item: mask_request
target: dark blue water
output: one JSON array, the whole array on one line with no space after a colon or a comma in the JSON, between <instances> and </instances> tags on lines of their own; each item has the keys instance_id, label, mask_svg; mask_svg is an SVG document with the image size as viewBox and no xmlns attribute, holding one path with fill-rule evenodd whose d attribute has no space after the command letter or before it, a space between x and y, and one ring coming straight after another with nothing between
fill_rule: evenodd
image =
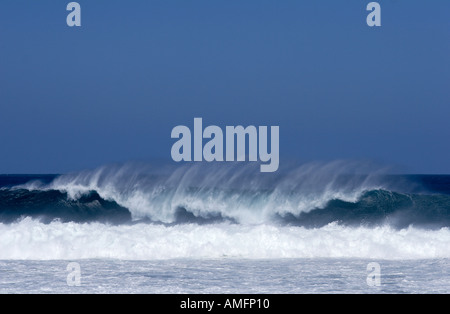
<instances>
[{"instance_id":1,"label":"dark blue water","mask_svg":"<svg viewBox=\"0 0 450 314\"><path fill-rule=\"evenodd\" d=\"M337 198L329 200L322 208L316 208L312 205L308 211L298 214L282 212L273 214L273 224L300 226L311 228L318 228L333 222L343 225L354 226L366 226L389 225L399 229L411 226L434 229L445 227L450 227L450 175L395 175L379 177L385 188L366 190L354 203ZM27 217L38 219L45 223L49 223L56 219L63 222L99 222L117 224L132 223L132 216L130 210L113 200L102 198L98 191L93 190L76 198L70 198L66 191L48 188L59 175L0 175L0 223L11 223ZM212 212L204 216L194 215L192 211L180 206L176 211L175 224L184 223L196 223L201 224L214 223L226 220L235 223L233 219L223 217L220 212ZM29 188L29 182L39 182L39 186L47 188ZM145 219L151 223L161 223L150 216ZM256 191L260 195L271 192L266 190ZM302 193L302 191L286 191L286 195L294 193ZM231 197L236 195L236 189L229 193ZM248 191L241 190L240 194L245 195Z\"/></svg>"}]
</instances>

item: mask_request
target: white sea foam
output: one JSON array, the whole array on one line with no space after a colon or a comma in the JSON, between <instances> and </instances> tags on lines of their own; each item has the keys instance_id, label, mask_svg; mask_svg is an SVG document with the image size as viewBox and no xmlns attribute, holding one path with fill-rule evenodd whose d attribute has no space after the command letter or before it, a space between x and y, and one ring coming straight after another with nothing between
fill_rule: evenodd
<instances>
[{"instance_id":1,"label":"white sea foam","mask_svg":"<svg viewBox=\"0 0 450 314\"><path fill-rule=\"evenodd\" d=\"M432 231L412 228L395 230L388 227L368 228L352 228L331 224L319 229L307 229L300 227L284 227L269 225L243 225L233 224L193 225L180 225L168 226L141 223L130 225L111 226L99 223L83 224L53 222L47 225L27 218L17 223L11 224L0 224L0 259L48 260L65 259L111 258L133 260L154 260L178 258L238 258L261 259L284 258L326 258L330 257L343 258L411 259L450 258L450 231L446 228Z\"/></svg>"}]
</instances>

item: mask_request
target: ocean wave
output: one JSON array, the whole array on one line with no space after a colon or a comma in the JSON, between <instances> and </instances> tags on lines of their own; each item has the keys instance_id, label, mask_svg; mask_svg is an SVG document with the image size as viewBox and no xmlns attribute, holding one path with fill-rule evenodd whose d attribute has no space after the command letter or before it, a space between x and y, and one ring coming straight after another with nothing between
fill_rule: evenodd
<instances>
[{"instance_id":1,"label":"ocean wave","mask_svg":"<svg viewBox=\"0 0 450 314\"><path fill-rule=\"evenodd\" d=\"M85 194L76 199L72 199L68 197L67 193L56 190L46 190L8 189L0 189L0 222L7 223L11 223L24 218L29 217L37 219L42 222L49 223L54 220L58 220L62 222L77 222L81 223L94 221L99 222L116 224L125 222L131 220L131 214L127 209L114 202L103 199L94 191Z\"/></svg>"},{"instance_id":2,"label":"ocean wave","mask_svg":"<svg viewBox=\"0 0 450 314\"><path fill-rule=\"evenodd\" d=\"M250 194L247 200L240 200L240 210L252 213L251 220L242 219L243 215L233 216L231 207L237 205L233 197L235 192L229 192L231 201L219 208L209 206L205 208L203 200L193 200L194 196L190 196L188 207L186 201L175 205L171 213L172 217L169 222L160 221L158 216L144 216L134 220L129 209L120 205L112 200L103 199L97 191L90 191L82 194L75 198L69 197L68 193L58 190L50 190L2 189L0 193L0 222L11 223L29 217L36 219L44 223L49 223L53 221L82 223L89 222L98 222L110 224L130 224L139 222L154 223L160 223L168 225L192 223L201 224L207 224L227 222L239 224L268 224L319 228L334 222L346 226L363 226L370 227L386 225L399 229L406 228L412 226L430 229L436 229L444 227L450 227L450 195L432 195L406 194L383 190L372 190L364 192L354 201L350 201L339 198L332 198L321 207L317 207L313 201L311 210L300 212L287 210L292 208L292 204L288 207L277 206L279 210L256 207L255 203L261 204L269 197L263 192L259 192L257 196ZM294 202L292 195L287 195L290 203ZM209 192L208 196L211 200L213 193ZM195 197L199 198L198 191L194 193ZM216 192L222 196L226 192ZM258 214L264 216L257 219Z\"/></svg>"},{"instance_id":3,"label":"ocean wave","mask_svg":"<svg viewBox=\"0 0 450 314\"><path fill-rule=\"evenodd\" d=\"M272 219L274 213L287 213L298 214L325 206L329 200L338 199L349 201L356 201L363 191L377 186L374 175L351 176L346 174L357 167L345 163L336 162L324 164L315 163L288 169L281 173L260 175L257 166L245 167L233 165L218 166L195 165L168 169L129 165L102 167L96 170L58 176L50 184L40 184L36 182L25 184L21 188L44 191L57 190L67 194L69 198L75 200L94 191L103 199L113 201L129 210L134 219L150 218L152 220L167 223L175 222L177 213L181 208L197 217L206 217L218 214L225 218L232 219L240 223L262 223Z\"/></svg>"},{"instance_id":4,"label":"ocean wave","mask_svg":"<svg viewBox=\"0 0 450 314\"><path fill-rule=\"evenodd\" d=\"M0 189L0 221L9 223L28 216L48 223L55 219L65 222L102 222L118 224L142 221L167 224L195 223L199 224L229 222L239 224L267 224L300 226L308 228L322 227L333 222L348 226L375 226L388 225L395 228L405 228L412 226L437 229L450 226L450 193L424 193L416 182L400 177L385 176L381 171L367 170L364 165L345 162L315 163L288 168L278 174L260 174L257 167L215 166L195 166L172 168L127 165L102 167L96 170L58 176L47 182L36 180L21 185Z\"/></svg>"},{"instance_id":5,"label":"ocean wave","mask_svg":"<svg viewBox=\"0 0 450 314\"><path fill-rule=\"evenodd\" d=\"M172 226L138 223L139 224L111 226L99 223L91 223L87 224L54 222L43 224L29 217L13 224L0 224L0 259L24 259L40 260L105 258L135 260L148 260L190 258L238 258L261 259L284 258L347 258L412 259L450 258L450 230L446 228L435 230L424 230L411 227L401 230L397 230L386 226L373 228L340 226L334 223L320 228L312 228L265 225L252 226L225 223L205 225L189 224Z\"/></svg>"}]
</instances>

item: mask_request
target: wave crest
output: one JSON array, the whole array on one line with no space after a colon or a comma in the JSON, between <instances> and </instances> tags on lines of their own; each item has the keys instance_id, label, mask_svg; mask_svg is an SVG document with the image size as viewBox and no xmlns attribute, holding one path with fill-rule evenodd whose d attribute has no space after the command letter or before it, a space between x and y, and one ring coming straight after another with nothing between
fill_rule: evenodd
<instances>
[{"instance_id":1,"label":"wave crest","mask_svg":"<svg viewBox=\"0 0 450 314\"><path fill-rule=\"evenodd\" d=\"M39 188L64 191L73 200L90 191L96 191L103 199L113 201L129 210L134 220L146 218L165 223L175 223L180 208L197 217L219 216L241 223L257 224L270 222L275 215L291 214L296 215L319 208L324 208L330 200L338 199L350 202L356 202L363 192L380 187L379 172L372 171L370 175L355 174L366 170L366 165L344 162L335 162L331 163L313 163L282 170L275 174L260 174L256 165L244 167L237 165L210 166L198 165L175 168L156 168L147 166L125 165L114 167L103 167L93 171L59 176L52 183Z\"/></svg>"},{"instance_id":2,"label":"wave crest","mask_svg":"<svg viewBox=\"0 0 450 314\"><path fill-rule=\"evenodd\" d=\"M244 167L237 165L212 166L198 165L173 168L131 164L102 167L96 170L58 176L50 182L35 181L1 192L0 217L28 216L35 217L41 214L48 216L47 221L57 217L63 221L102 221L119 223L144 220L166 224L187 223L214 223L226 221L242 224L284 224L308 227L321 227L335 221L345 225L364 225L369 226L385 224L400 228L412 225L437 228L450 226L450 194L422 193L408 193L403 191L416 189L416 184L401 177L394 178L383 175L382 171L369 169L365 164L341 162L315 163L286 168L275 174L261 174L256 166Z\"/></svg>"}]
</instances>

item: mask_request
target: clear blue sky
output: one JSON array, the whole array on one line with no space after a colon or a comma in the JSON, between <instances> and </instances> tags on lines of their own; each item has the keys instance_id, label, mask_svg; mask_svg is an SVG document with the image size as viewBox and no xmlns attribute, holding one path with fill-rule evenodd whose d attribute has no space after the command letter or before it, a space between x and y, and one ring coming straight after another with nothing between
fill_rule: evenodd
<instances>
[{"instance_id":1,"label":"clear blue sky","mask_svg":"<svg viewBox=\"0 0 450 314\"><path fill-rule=\"evenodd\" d=\"M170 137L171 128L181 124L192 126L194 117L203 117L204 124L227 125L280 125L280 158L302 161L345 159L367 159L398 166L410 173L450 173L450 0L401 0L379 1L382 9L382 27L372 29L366 25L366 5L371 1L345 0L217 0L79 1L82 10L81 29L66 26L66 1L3 0L0 6L0 173L59 173L96 167L113 162L171 160L170 149L174 141Z\"/></svg>"}]
</instances>

